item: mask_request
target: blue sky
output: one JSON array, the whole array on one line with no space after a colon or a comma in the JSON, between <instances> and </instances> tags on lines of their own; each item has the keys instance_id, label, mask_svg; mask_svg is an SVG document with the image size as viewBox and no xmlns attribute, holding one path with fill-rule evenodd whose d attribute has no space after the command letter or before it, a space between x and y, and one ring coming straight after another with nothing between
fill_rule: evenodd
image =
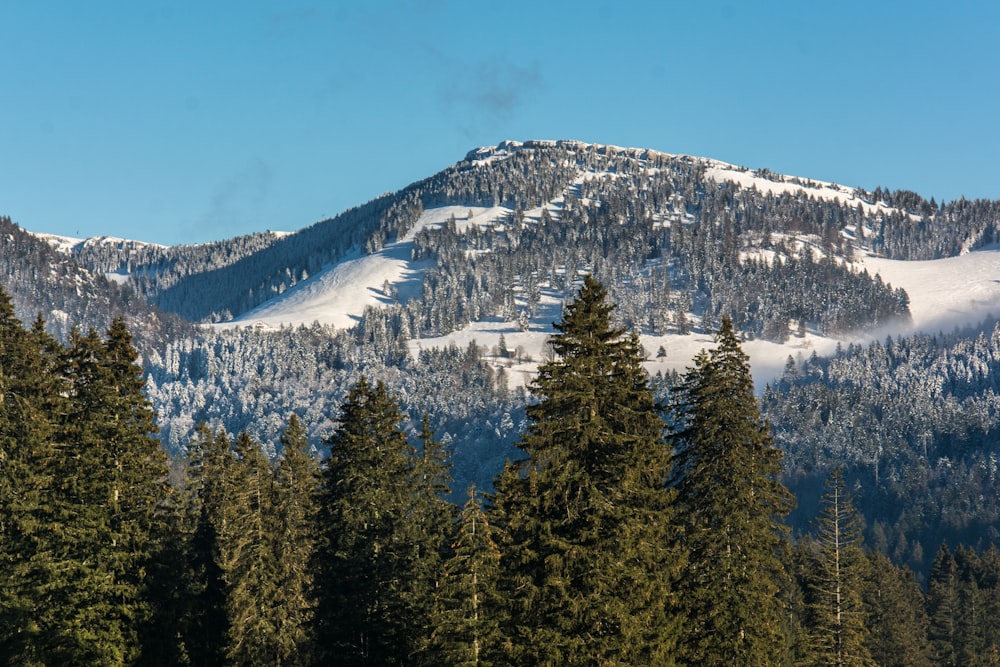
<instances>
[{"instance_id":1,"label":"blue sky","mask_svg":"<svg viewBox=\"0 0 1000 667\"><path fill-rule=\"evenodd\" d=\"M471 149L508 139L573 139L695 155L853 186L909 189L939 200L1000 196L1000 10L996 2L639 2L430 0L308 3L257 1L6 1L0 2L3 54L0 58L0 212L29 230L76 236L112 235L168 244L197 243L263 230L294 230L430 175L459 160Z\"/></svg>"}]
</instances>

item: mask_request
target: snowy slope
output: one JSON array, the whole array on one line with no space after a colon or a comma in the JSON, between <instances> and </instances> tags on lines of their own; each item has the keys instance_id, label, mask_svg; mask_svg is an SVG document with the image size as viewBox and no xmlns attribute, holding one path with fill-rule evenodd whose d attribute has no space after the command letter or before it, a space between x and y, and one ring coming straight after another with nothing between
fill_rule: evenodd
<instances>
[{"instance_id":1,"label":"snowy slope","mask_svg":"<svg viewBox=\"0 0 1000 667\"><path fill-rule=\"evenodd\" d=\"M410 260L414 237L422 228L438 226L454 216L459 232L471 225L488 225L511 213L508 209L448 206L426 210L406 236L367 256L358 251L301 282L283 294L229 322L214 325L219 328L250 326L272 329L316 322L342 328L355 325L367 306L378 307L410 299L420 294L423 275L431 263ZM867 256L855 258L859 266L881 275L884 281L909 293L912 325L902 329L884 329L866 338L922 331L933 332L975 323L993 314L1000 315L1000 249L988 249L937 261L905 262ZM410 341L411 351L454 343L463 347L473 340L488 350L495 348L501 336L514 357L496 358L496 365L506 368L511 385L527 382L546 353L546 339L553 331L551 323L560 319L561 296L544 290L538 313L527 332L495 317L442 337ZM889 214L892 210L880 202L873 204L856 197L855 189L830 183L751 170L719 161L676 155L705 165L704 179L717 182L730 181L744 187L775 194L804 192L812 197L864 208L866 212ZM759 388L780 373L790 355L794 357L831 354L839 343L865 341L837 340L808 335L802 338L793 337L784 345L758 340L745 342ZM711 335L695 334L685 336L642 337L649 356L649 371L686 368L699 350L712 345ZM480 164L506 159L525 144L505 142L471 152L467 159ZM532 142L536 144L560 143L643 159L653 151L569 142ZM81 243L108 243L124 241L106 238L85 240L39 235L64 252ZM563 203L561 196L545 205L550 215L558 216ZM608 175L580 171L576 184L585 179ZM525 212L526 220L539 219L541 208ZM654 357L661 346L668 352L665 358Z\"/></svg>"},{"instance_id":2,"label":"snowy slope","mask_svg":"<svg viewBox=\"0 0 1000 667\"><path fill-rule=\"evenodd\" d=\"M426 210L404 238L388 244L376 253L365 255L359 251L330 266L279 296L229 322L216 325L219 329L250 325L276 329L284 325L308 325L317 322L343 328L355 325L367 306L389 305L396 299L403 303L420 293L423 272L432 262L414 262L410 260L414 236L423 228L441 225L454 215L460 231L469 224L484 224L507 213L507 209L449 206ZM393 288L388 294L385 289L387 283ZM470 211L474 214L471 220L467 217Z\"/></svg>"},{"instance_id":3,"label":"snowy slope","mask_svg":"<svg viewBox=\"0 0 1000 667\"><path fill-rule=\"evenodd\" d=\"M911 297L912 326L888 329L856 339L832 339L808 335L803 338L793 337L784 345L758 340L744 343L760 388L780 373L789 357L807 357L814 351L820 355L832 354L838 343L861 342L871 338L920 331L933 332L976 323L992 314L1000 315L1000 249L989 249L941 260L914 262L895 261L868 256L859 258L859 264L895 287L902 287ZM261 326L268 328L317 322L346 328L355 324L366 306L392 303L393 297L402 302L418 294L423 272L430 263L416 263L409 260L414 234L426 226L440 225L454 215L460 229L469 224L488 224L509 212L504 209L473 208L473 220L467 219L470 208L451 206L427 210L407 236L374 254L350 256L253 311L218 327ZM545 341L553 331L551 323L560 319L560 304L555 295L543 291L539 313L528 331L521 332L514 324L493 317L443 337L412 340L410 350L455 344L463 348L472 340L492 351L502 337L513 358L496 358L496 364L505 368L512 385L528 382L546 351ZM696 352L713 344L711 335L695 334L687 336L643 336L642 341L650 356L649 371L687 368ZM654 357L661 345L668 352L665 358ZM384 293L386 282L394 288L394 297Z\"/></svg>"}]
</instances>

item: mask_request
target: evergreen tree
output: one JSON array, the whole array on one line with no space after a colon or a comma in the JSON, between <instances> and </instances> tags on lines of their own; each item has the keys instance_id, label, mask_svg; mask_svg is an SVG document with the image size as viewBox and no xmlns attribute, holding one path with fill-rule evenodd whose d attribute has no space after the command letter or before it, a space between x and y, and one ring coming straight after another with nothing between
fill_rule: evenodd
<instances>
[{"instance_id":1,"label":"evergreen tree","mask_svg":"<svg viewBox=\"0 0 1000 667\"><path fill-rule=\"evenodd\" d=\"M382 381L372 388L363 376L351 390L341 410L339 427L330 440L331 452L323 477L321 496L322 543L319 552L317 632L321 660L330 664L351 665L382 665L403 664L419 642L413 637L422 635L424 620L411 617L407 589L415 547L406 537L412 497L414 452L399 424L404 420L396 401L390 397Z\"/></svg>"},{"instance_id":2,"label":"evergreen tree","mask_svg":"<svg viewBox=\"0 0 1000 667\"><path fill-rule=\"evenodd\" d=\"M64 455L60 458L57 503L64 514L55 545L60 575L49 582L46 609L38 618L49 627L50 639L47 660L54 663L81 663L124 664L136 660L140 651L140 630L152 612L146 581L151 552L163 537L162 513L168 490L166 458L154 436L156 432L155 414L143 392L144 382L130 336L121 319L115 319L104 342L92 331L85 337L74 332L66 357L66 373L69 380L67 417L63 426Z\"/></svg>"},{"instance_id":3,"label":"evergreen tree","mask_svg":"<svg viewBox=\"0 0 1000 667\"><path fill-rule=\"evenodd\" d=\"M501 577L505 632L512 662L519 664L662 664L670 662L678 627L665 609L671 600L671 579L679 563L669 532L671 493L663 486L669 462L662 427L643 366L637 337L612 326L604 287L588 275L576 299L567 305L550 344L556 357L541 366L531 388L538 402L528 407L529 429L519 445L529 457L497 478L494 505L505 535Z\"/></svg>"},{"instance_id":4,"label":"evergreen tree","mask_svg":"<svg viewBox=\"0 0 1000 667\"><path fill-rule=\"evenodd\" d=\"M312 569L316 548L316 528L317 498L320 476L318 461L310 453L305 427L293 412L281 437L282 454L275 473L276 501L272 547L278 573L274 611L275 664L294 666L309 664L312 644L311 630L313 626L315 606Z\"/></svg>"},{"instance_id":5,"label":"evergreen tree","mask_svg":"<svg viewBox=\"0 0 1000 667\"><path fill-rule=\"evenodd\" d=\"M456 508L447 498L450 493L451 478L450 473L451 465L449 453L443 444L433 437L429 415L424 414L419 435L421 446L416 458L413 473L413 499L409 518L406 522L407 540L412 542L414 548L411 574L407 586L406 596L412 615L426 625L433 614L435 601L442 575L443 564L449 553L449 547L454 531ZM430 638L425 634L423 642Z\"/></svg>"},{"instance_id":6,"label":"evergreen tree","mask_svg":"<svg viewBox=\"0 0 1000 667\"><path fill-rule=\"evenodd\" d=\"M279 565L271 548L274 537L272 522L274 503L273 477L270 464L257 443L245 433L241 433L233 443L232 472L225 477L225 499L222 510L222 522L219 534L219 557L227 592L226 605L229 627L226 653L229 661L235 664L277 664L277 640L273 615L281 612L275 608Z\"/></svg>"},{"instance_id":7,"label":"evergreen tree","mask_svg":"<svg viewBox=\"0 0 1000 667\"><path fill-rule=\"evenodd\" d=\"M450 665L466 667L487 667L499 663L501 640L497 615L497 582L501 556L493 528L484 509L481 495L472 484L468 491L468 499L462 510L450 558L444 563L443 574L431 621L432 632L429 649L423 657L423 663L429 665Z\"/></svg>"},{"instance_id":8,"label":"evergreen tree","mask_svg":"<svg viewBox=\"0 0 1000 667\"><path fill-rule=\"evenodd\" d=\"M786 576L779 555L784 543L782 517L791 509L791 494L777 481L782 453L775 447L767 424L760 418L747 357L740 347L729 318L723 318L715 350L700 352L674 392L671 414L675 431L669 436L674 448L674 466L669 484L677 493L676 517L688 559L678 584L678 596L686 621L678 655L686 663L704 665L773 665L783 661L788 641L781 596Z\"/></svg>"},{"instance_id":9,"label":"evergreen tree","mask_svg":"<svg viewBox=\"0 0 1000 667\"><path fill-rule=\"evenodd\" d=\"M821 511L816 523L816 550L809 583L810 615L809 627L811 658L813 664L841 667L854 666L866 666L874 664L868 649L869 625L862 597L868 562L862 548L861 523L846 489L842 471L837 467L827 480L827 490L821 501Z\"/></svg>"},{"instance_id":10,"label":"evergreen tree","mask_svg":"<svg viewBox=\"0 0 1000 667\"><path fill-rule=\"evenodd\" d=\"M54 492L59 476L56 466L59 448L56 438L56 422L65 411L65 385L55 371L61 349L37 324L29 335L16 317L9 296L0 288L0 661L4 664L29 664L46 660L53 633L44 621L52 581L58 577L57 544L61 515Z\"/></svg>"},{"instance_id":11,"label":"evergreen tree","mask_svg":"<svg viewBox=\"0 0 1000 667\"><path fill-rule=\"evenodd\" d=\"M224 664L230 625L226 606L228 597L220 549L227 495L227 476L232 474L233 466L230 440L224 431L213 433L204 423L196 428L196 437L188 444L186 464L187 472L183 508L185 523L191 526L183 547L187 554L185 572L184 599L188 601L182 614L179 632L191 666L214 667Z\"/></svg>"},{"instance_id":12,"label":"evergreen tree","mask_svg":"<svg viewBox=\"0 0 1000 667\"><path fill-rule=\"evenodd\" d=\"M928 586L927 601L930 624L929 634L935 658L935 663L943 667L953 667L959 665L959 625L960 605L958 593L958 580L957 565L951 552L945 545L941 545L932 564Z\"/></svg>"},{"instance_id":13,"label":"evergreen tree","mask_svg":"<svg viewBox=\"0 0 1000 667\"><path fill-rule=\"evenodd\" d=\"M956 651L960 665L977 665L986 655L986 629L988 624L995 622L994 619L987 619L987 593L981 585L981 563L978 555L971 547L959 546L954 555L958 580L958 607Z\"/></svg>"},{"instance_id":14,"label":"evergreen tree","mask_svg":"<svg viewBox=\"0 0 1000 667\"><path fill-rule=\"evenodd\" d=\"M897 567L883 554L874 553L870 555L871 565L871 576L866 597L867 604L871 611L869 646L871 655L876 664L886 667L930 667L935 664L928 636L929 621L925 610L923 594L910 569Z\"/></svg>"}]
</instances>

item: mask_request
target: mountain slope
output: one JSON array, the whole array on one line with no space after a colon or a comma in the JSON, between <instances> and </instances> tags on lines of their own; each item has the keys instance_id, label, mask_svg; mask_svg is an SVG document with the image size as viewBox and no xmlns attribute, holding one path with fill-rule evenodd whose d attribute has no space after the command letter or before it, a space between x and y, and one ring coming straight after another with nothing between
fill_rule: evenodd
<instances>
[{"instance_id":1,"label":"mountain slope","mask_svg":"<svg viewBox=\"0 0 1000 667\"><path fill-rule=\"evenodd\" d=\"M193 334L193 328L177 316L159 311L137 295L132 288L84 266L69 254L67 240L36 235L23 230L9 218L0 216L0 285L12 298L18 318L29 324L40 314L45 320L47 329L63 341L75 325L84 331L93 328L101 332L106 331L114 317L124 317L140 349L144 352L164 345L169 340Z\"/></svg>"},{"instance_id":2,"label":"mountain slope","mask_svg":"<svg viewBox=\"0 0 1000 667\"><path fill-rule=\"evenodd\" d=\"M525 387L548 350L545 340L584 274L594 274L611 293L617 323L639 332L660 399L699 349L710 346L721 316L730 315L738 329L807 514L812 490L832 465L843 464L863 498L874 541L889 545L916 568L926 564L916 545L930 545L944 525L950 540L1000 535L1000 518L988 503L978 523L962 519L976 500L955 488L995 497L999 477L989 476L993 443L1000 441L1000 373L1000 337L978 321L999 310L1000 202L961 200L939 204L905 191L862 190L692 157L566 141L509 143L473 151L456 164L427 179L292 234L263 233L208 245L160 249L124 244L81 244L72 253L94 275L126 275L139 294L194 319L216 322L209 330L169 340L146 356L150 396L161 416L162 439L171 451L183 450L196 424L249 432L273 451L288 413L298 413L318 448L336 425L335 408L360 375L386 382L412 420L405 427L415 432L424 413L456 456L456 489L472 481L487 487L524 427ZM939 519L909 513L897 532L887 523L886 507L903 514L910 505ZM934 335L967 324L970 331Z\"/></svg>"}]
</instances>

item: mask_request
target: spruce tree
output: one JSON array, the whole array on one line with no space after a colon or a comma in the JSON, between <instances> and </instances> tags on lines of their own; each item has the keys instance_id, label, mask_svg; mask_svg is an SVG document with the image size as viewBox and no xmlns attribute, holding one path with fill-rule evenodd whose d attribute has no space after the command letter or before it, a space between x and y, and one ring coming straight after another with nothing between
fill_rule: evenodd
<instances>
[{"instance_id":1,"label":"spruce tree","mask_svg":"<svg viewBox=\"0 0 1000 667\"><path fill-rule=\"evenodd\" d=\"M875 663L883 667L930 667L935 664L928 636L929 622L926 612L923 593L912 572L908 568L895 566L885 554L873 553L869 555L871 563L870 576L865 598L870 611L870 635L868 641L870 652Z\"/></svg>"},{"instance_id":2,"label":"spruce tree","mask_svg":"<svg viewBox=\"0 0 1000 667\"><path fill-rule=\"evenodd\" d=\"M528 407L529 429L519 445L528 458L498 476L493 509L504 531L501 588L505 642L509 647L508 659L515 664L664 664L670 661L679 628L666 610L672 596L671 579L679 563L669 532L671 495L664 485L669 456L663 440L663 427L649 386L636 336L611 325L612 306L602 285L588 275L576 299L567 305L550 343L556 357L541 366L530 388L537 401Z\"/></svg>"},{"instance_id":3,"label":"spruce tree","mask_svg":"<svg viewBox=\"0 0 1000 667\"><path fill-rule=\"evenodd\" d=\"M153 612L146 581L151 552L163 537L162 512L168 491L166 458L156 438L155 414L143 392L144 384L136 353L122 319L115 319L104 342L94 331L83 337L74 331L65 358L65 372L69 381L68 410L61 432L65 448L59 462L59 483L55 501L63 514L55 551L60 575L48 583L46 609L38 618L46 625L50 640L48 660L54 663L128 663L137 660L141 646L140 630Z\"/></svg>"},{"instance_id":4,"label":"spruce tree","mask_svg":"<svg viewBox=\"0 0 1000 667\"><path fill-rule=\"evenodd\" d=\"M473 484L469 486L467 503L463 506L455 533L451 556L444 562L440 588L436 598L430 625L432 630L429 648L422 657L421 663L428 665L450 665L466 667L488 667L495 664L502 664L501 639L497 609L499 605L497 586L501 556L494 529L483 506L483 498Z\"/></svg>"},{"instance_id":5,"label":"spruce tree","mask_svg":"<svg viewBox=\"0 0 1000 667\"><path fill-rule=\"evenodd\" d=\"M187 566L184 570L183 598L187 601L181 615L179 631L190 665L213 667L224 664L230 625L226 606L228 597L220 549L224 512L227 501L227 476L232 475L233 467L230 440L224 431L214 433L203 423L196 428L195 438L188 444L186 462L187 475L183 505L184 521L191 533L183 537Z\"/></svg>"},{"instance_id":6,"label":"spruce tree","mask_svg":"<svg viewBox=\"0 0 1000 667\"><path fill-rule=\"evenodd\" d=\"M961 609L959 600L957 563L946 545L941 545L932 564L928 586L927 601L930 624L929 634L936 664L945 667L953 667L959 664L959 630Z\"/></svg>"},{"instance_id":7,"label":"spruce tree","mask_svg":"<svg viewBox=\"0 0 1000 667\"><path fill-rule=\"evenodd\" d=\"M767 425L760 416L747 357L742 350L729 318L723 318L714 350L700 352L674 392L670 412L674 430L669 437L675 452L670 484L677 494L676 518L688 560L678 583L678 599L686 620L678 654L686 664L713 665L773 665L784 661L788 642L781 591L787 588L780 553L784 547L782 518L791 508L792 496L778 481L781 457Z\"/></svg>"},{"instance_id":8,"label":"spruce tree","mask_svg":"<svg viewBox=\"0 0 1000 667\"><path fill-rule=\"evenodd\" d=\"M874 665L869 649L869 626L866 609L862 599L868 564L862 546L861 521L846 490L842 470L838 468L831 472L827 485L827 490L821 501L821 511L816 521L816 546L809 585L810 614L809 618L810 654L814 664L842 667Z\"/></svg>"},{"instance_id":9,"label":"spruce tree","mask_svg":"<svg viewBox=\"0 0 1000 667\"><path fill-rule=\"evenodd\" d=\"M52 633L44 622L53 580L59 578L57 548L60 523L63 519L54 490L59 480L57 464L60 449L55 429L66 409L65 386L56 370L61 349L45 332L40 318L30 334L16 317L9 297L0 288L0 664L29 664L46 661Z\"/></svg>"},{"instance_id":10,"label":"spruce tree","mask_svg":"<svg viewBox=\"0 0 1000 667\"><path fill-rule=\"evenodd\" d=\"M406 540L413 544L413 557L409 580L405 584L405 597L411 614L427 627L434 612L435 600L443 573L443 564L449 553L455 525L456 506L446 498L450 495L451 465L449 453L443 444L434 438L429 415L425 414L421 423L421 430L418 436L420 447L414 462L412 487L413 495L409 516L405 522ZM428 631L419 639L418 652L425 652L429 638Z\"/></svg>"},{"instance_id":11,"label":"spruce tree","mask_svg":"<svg viewBox=\"0 0 1000 667\"><path fill-rule=\"evenodd\" d=\"M274 606L275 664L293 666L310 664L315 606L313 582L313 567L316 548L317 495L320 481L319 463L310 453L306 430L299 418L293 412L281 437L282 453L275 472L275 502L274 531L272 541L273 557L276 561L278 578Z\"/></svg>"},{"instance_id":12,"label":"spruce tree","mask_svg":"<svg viewBox=\"0 0 1000 667\"><path fill-rule=\"evenodd\" d=\"M225 478L225 494L219 538L220 564L226 586L226 608L229 626L226 652L227 658L232 664L278 664L274 615L281 612L274 606L277 594L279 564L272 549L274 527L272 521L274 506L273 476L270 464L257 443L245 432L238 435L233 445L232 470Z\"/></svg>"},{"instance_id":13,"label":"spruce tree","mask_svg":"<svg viewBox=\"0 0 1000 667\"><path fill-rule=\"evenodd\" d=\"M426 620L412 617L407 591L415 547L408 535L415 454L399 424L404 420L398 405L381 381L373 389L363 376L349 393L341 409L339 427L330 440L331 454L323 474L320 515L322 540L319 552L317 630L319 658L323 663L345 665L402 665L419 645Z\"/></svg>"}]
</instances>

